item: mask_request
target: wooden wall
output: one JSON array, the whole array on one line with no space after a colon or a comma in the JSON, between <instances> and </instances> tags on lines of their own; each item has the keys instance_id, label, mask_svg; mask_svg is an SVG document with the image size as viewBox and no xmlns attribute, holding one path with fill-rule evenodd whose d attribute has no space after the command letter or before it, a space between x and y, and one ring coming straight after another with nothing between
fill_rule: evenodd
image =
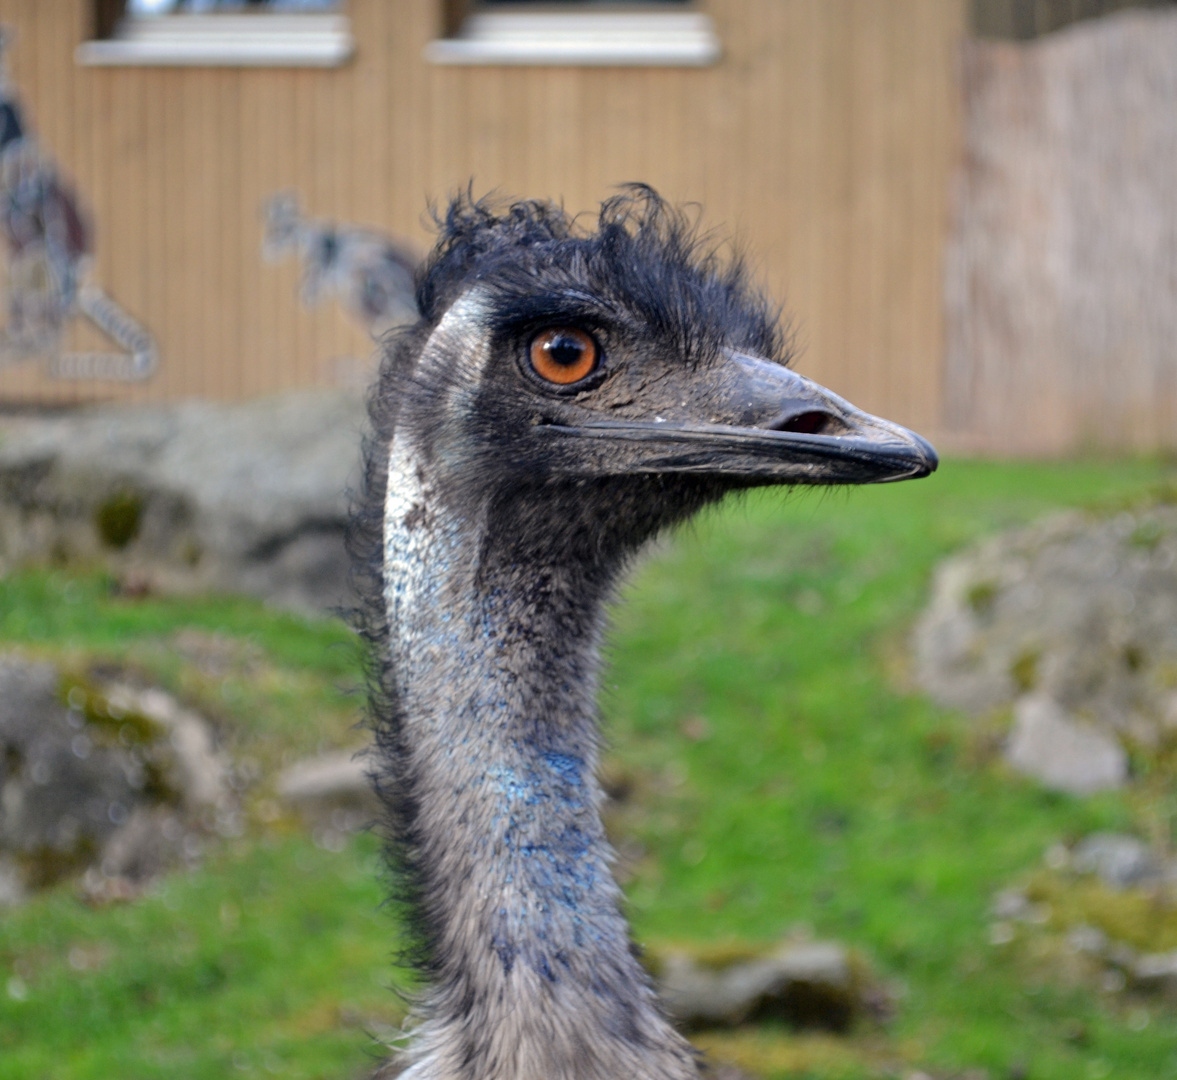
<instances>
[{"instance_id":1,"label":"wooden wall","mask_svg":"<svg viewBox=\"0 0 1177 1080\"><path fill-rule=\"evenodd\" d=\"M333 302L308 313L297 304L297 267L262 262L260 205L276 189L296 188L311 214L377 224L425 246L424 204L474 179L475 190L561 197L571 209L593 208L620 181L646 179L675 200L702 203L705 223L739 235L770 290L788 302L803 352L799 367L862 405L924 429L939 428L942 393L941 259L958 136L955 66L966 19L966 0L705 0L723 41L723 61L709 69L452 68L427 65L421 51L440 26L442 0L351 0L356 61L339 70L100 69L76 67L72 51L89 31L90 0L0 0L0 19L18 31L11 62L37 132L81 190L97 225L97 281L155 332L163 356L158 374L143 386L51 383L30 364L0 371L0 403L114 398L236 398L329 379L332 357L369 354L370 345Z\"/></svg>"}]
</instances>

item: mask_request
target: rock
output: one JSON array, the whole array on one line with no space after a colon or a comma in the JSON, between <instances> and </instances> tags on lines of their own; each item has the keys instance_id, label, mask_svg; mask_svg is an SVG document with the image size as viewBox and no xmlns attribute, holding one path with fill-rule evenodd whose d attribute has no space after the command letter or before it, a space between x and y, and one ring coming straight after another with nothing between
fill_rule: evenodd
<instances>
[{"instance_id":1,"label":"rock","mask_svg":"<svg viewBox=\"0 0 1177 1080\"><path fill-rule=\"evenodd\" d=\"M757 1080L749 1074L729 1063L715 1062L717 1063L705 1063L701 1070L701 1074L704 1080Z\"/></svg>"},{"instance_id":2,"label":"rock","mask_svg":"<svg viewBox=\"0 0 1177 1080\"><path fill-rule=\"evenodd\" d=\"M312 824L322 828L331 828L339 832L355 832L370 825L380 814L381 806L371 779L372 764L366 747L357 751L344 751L325 755L295 763L280 775L276 784L277 793L284 801Z\"/></svg>"},{"instance_id":3,"label":"rock","mask_svg":"<svg viewBox=\"0 0 1177 1080\"><path fill-rule=\"evenodd\" d=\"M128 583L128 591L215 589L250 593L284 606L331 611L348 602L346 553L343 545L348 509L347 489L358 481L359 441L366 424L362 396L355 391L317 390L293 392L248 402L225 405L201 402L146 406L98 406L60 415L0 417L0 567L54 561L102 562Z\"/></svg>"},{"instance_id":4,"label":"rock","mask_svg":"<svg viewBox=\"0 0 1177 1080\"><path fill-rule=\"evenodd\" d=\"M292 806L312 812L329 812L333 809L354 809L372 818L380 812L380 803L372 785L372 763L368 755L368 747L353 751L342 751L297 762L281 773L275 786L282 799Z\"/></svg>"},{"instance_id":5,"label":"rock","mask_svg":"<svg viewBox=\"0 0 1177 1080\"><path fill-rule=\"evenodd\" d=\"M1129 835L1101 832L1090 835L1078 843L1072 851L1070 865L1076 872L1096 874L1107 886L1116 889L1123 889L1159 880L1163 872L1163 864L1143 841Z\"/></svg>"},{"instance_id":6,"label":"rock","mask_svg":"<svg viewBox=\"0 0 1177 1080\"><path fill-rule=\"evenodd\" d=\"M1138 957L1130 970L1130 983L1136 988L1143 991L1158 993L1177 1001L1177 950L1156 954L1145 954Z\"/></svg>"},{"instance_id":7,"label":"rock","mask_svg":"<svg viewBox=\"0 0 1177 1080\"><path fill-rule=\"evenodd\" d=\"M1145 754L1162 748L1177 728L1177 505L1160 504L1102 519L1076 513L1054 516L1033 526L1000 534L944 562L936 572L932 597L913 638L917 680L938 703L978 715L1011 708L1029 694L1034 698L1021 709L1041 717L1045 709L1071 726L1079 716L1094 731ZM1082 739L1079 753L1090 753L1101 785L1119 783L1121 752ZM1059 728L1068 746L1076 741ZM1055 702L1057 709L1047 710L1042 701Z\"/></svg>"},{"instance_id":8,"label":"rock","mask_svg":"<svg viewBox=\"0 0 1177 1080\"><path fill-rule=\"evenodd\" d=\"M10 859L0 857L0 908L17 905L25 899L27 893L17 865Z\"/></svg>"},{"instance_id":9,"label":"rock","mask_svg":"<svg viewBox=\"0 0 1177 1080\"><path fill-rule=\"evenodd\" d=\"M358 802L376 807L378 803L373 792L371 777L371 763L367 759L368 747L357 750L337 752L298 762L284 770L277 782L278 793L293 804L320 800L337 803Z\"/></svg>"},{"instance_id":10,"label":"rock","mask_svg":"<svg viewBox=\"0 0 1177 1080\"><path fill-rule=\"evenodd\" d=\"M997 919L1002 920L1021 919L1032 905L1022 890L1015 888L1010 888L1001 891L994 898L991 908L991 914Z\"/></svg>"},{"instance_id":11,"label":"rock","mask_svg":"<svg viewBox=\"0 0 1177 1080\"><path fill-rule=\"evenodd\" d=\"M902 1073L902 1080L990 1080L989 1073L984 1069L968 1069L962 1072L945 1073L941 1072L930 1072L923 1069L917 1069ZM1007 1080L1026 1080L1027 1074L1024 1068L1015 1062L1006 1073ZM884 1075L897 1075L890 1072Z\"/></svg>"},{"instance_id":12,"label":"rock","mask_svg":"<svg viewBox=\"0 0 1177 1080\"><path fill-rule=\"evenodd\" d=\"M183 826L178 815L164 807L137 806L124 826L114 832L104 847L96 869L101 879L108 881L119 879L140 883L158 875L173 862L177 840L183 836ZM92 883L90 892L96 887Z\"/></svg>"},{"instance_id":13,"label":"rock","mask_svg":"<svg viewBox=\"0 0 1177 1080\"><path fill-rule=\"evenodd\" d=\"M134 713L145 717L156 724L166 733L175 774L171 779L189 810L218 807L226 798L226 765L215 749L210 729L202 717L190 710L184 709L170 694L156 687L138 689L124 682L103 686L107 711L112 715Z\"/></svg>"},{"instance_id":14,"label":"rock","mask_svg":"<svg viewBox=\"0 0 1177 1080\"><path fill-rule=\"evenodd\" d=\"M1048 905L1032 902L1021 889L1012 888L1003 890L996 895L991 906L991 913L996 922L991 929L991 940L1005 937L1005 932L996 929L1012 922L1040 925L1048 921L1050 916L1050 909ZM1012 929L1007 940L1012 940ZM998 940L994 943L1002 943Z\"/></svg>"},{"instance_id":15,"label":"rock","mask_svg":"<svg viewBox=\"0 0 1177 1080\"><path fill-rule=\"evenodd\" d=\"M1115 738L1091 726L1077 722L1046 694L1031 694L1018 699L1014 707L1015 722L1006 749L1007 759L1016 769L1039 780L1046 787L1076 795L1085 795L1122 786L1128 777L1128 759L1125 751Z\"/></svg>"},{"instance_id":16,"label":"rock","mask_svg":"<svg viewBox=\"0 0 1177 1080\"><path fill-rule=\"evenodd\" d=\"M1081 924L1070 929L1065 937L1069 947L1073 952L1102 958L1106 955L1109 948L1109 940L1106 934L1098 928L1085 924Z\"/></svg>"},{"instance_id":17,"label":"rock","mask_svg":"<svg viewBox=\"0 0 1177 1080\"><path fill-rule=\"evenodd\" d=\"M24 886L40 886L84 868L130 813L148 782L145 765L119 746L97 743L82 712L68 707L59 698L60 676L49 664L25 664L8 657L0 666L0 849L19 867Z\"/></svg>"},{"instance_id":18,"label":"rock","mask_svg":"<svg viewBox=\"0 0 1177 1080\"><path fill-rule=\"evenodd\" d=\"M875 1009L879 999L878 987L869 987L845 947L833 942L790 942L764 956L717 965L700 961L684 951L669 951L661 960L657 979L665 1006L673 1018L687 1027L728 1026L773 1017L797 1026L846 1031L858 1017Z\"/></svg>"},{"instance_id":19,"label":"rock","mask_svg":"<svg viewBox=\"0 0 1177 1080\"><path fill-rule=\"evenodd\" d=\"M168 864L184 857L189 833L201 812L221 809L227 798L224 770L204 723L159 691L138 691L126 686L113 687L109 695L92 686L64 678L52 665L0 656L0 897L15 903L29 891L81 873L90 874L95 895L99 881L122 881L121 891L138 886Z\"/></svg>"},{"instance_id":20,"label":"rock","mask_svg":"<svg viewBox=\"0 0 1177 1080\"><path fill-rule=\"evenodd\" d=\"M1073 953L1085 955L1102 962L1121 973L1130 972L1137 963L1138 953L1133 947L1125 942L1111 939L1101 930L1087 924L1079 924L1068 931L1065 939L1068 947Z\"/></svg>"}]
</instances>

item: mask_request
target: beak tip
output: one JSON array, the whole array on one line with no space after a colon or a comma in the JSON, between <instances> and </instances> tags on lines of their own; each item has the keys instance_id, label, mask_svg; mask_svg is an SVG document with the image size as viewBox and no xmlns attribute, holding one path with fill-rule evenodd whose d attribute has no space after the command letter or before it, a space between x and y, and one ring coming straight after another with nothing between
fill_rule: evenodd
<instances>
[{"instance_id":1,"label":"beak tip","mask_svg":"<svg viewBox=\"0 0 1177 1080\"><path fill-rule=\"evenodd\" d=\"M934 447L923 437L913 432L913 441L923 460L921 469L914 478L921 478L929 475L937 470L939 463L939 457Z\"/></svg>"}]
</instances>

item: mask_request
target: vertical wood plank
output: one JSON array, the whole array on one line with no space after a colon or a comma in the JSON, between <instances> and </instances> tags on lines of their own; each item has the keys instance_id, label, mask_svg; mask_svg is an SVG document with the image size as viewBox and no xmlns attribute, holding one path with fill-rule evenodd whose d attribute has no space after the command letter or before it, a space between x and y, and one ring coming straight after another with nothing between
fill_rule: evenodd
<instances>
[{"instance_id":1,"label":"vertical wood plank","mask_svg":"<svg viewBox=\"0 0 1177 1080\"><path fill-rule=\"evenodd\" d=\"M352 66L335 71L147 69L138 72L75 68L72 49L87 31L88 0L0 0L0 17L18 27L13 69L36 119L96 215L99 239L96 274L113 295L148 323L160 342L164 366L135 398L245 397L320 380L330 357L369 347L332 301L309 313L298 306L296 263L264 264L260 258L261 201L281 188L294 188L311 214L368 223L424 241L423 200L444 197L474 176L477 190L563 197L570 210L593 209L621 180L648 179L673 199L703 202L703 224L737 231L758 274L797 316L804 371L900 419L933 426L939 419L941 364L940 266L948 185L958 140L953 67L967 0L709 0L723 39L723 62L709 69L443 68L425 64L420 52L437 28L433 3L350 0L358 51ZM0 370L0 402L120 395L120 387L53 385L29 370Z\"/></svg>"}]
</instances>

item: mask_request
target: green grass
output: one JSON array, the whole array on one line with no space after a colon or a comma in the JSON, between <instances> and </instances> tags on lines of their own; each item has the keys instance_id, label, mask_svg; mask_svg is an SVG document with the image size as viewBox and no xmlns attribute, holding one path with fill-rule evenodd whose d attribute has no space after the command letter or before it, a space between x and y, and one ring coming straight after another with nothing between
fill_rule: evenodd
<instances>
[{"instance_id":1,"label":"green grass","mask_svg":"<svg viewBox=\"0 0 1177 1080\"><path fill-rule=\"evenodd\" d=\"M385 989L391 980L386 960L392 927L379 907L377 846L368 838L344 853L331 855L295 838L248 843L212 858L201 872L174 876L139 902L92 911L82 906L64 889L8 919L0 936L0 968L18 972L28 997L17 1002L7 993L0 1008L0 1078L187 1078L269 1074L301 1078L357 1075L365 1064L366 1030L376 1030L400 1018L399 1002Z\"/></svg>"},{"instance_id":2,"label":"green grass","mask_svg":"<svg viewBox=\"0 0 1177 1080\"><path fill-rule=\"evenodd\" d=\"M800 924L859 948L900 994L895 1022L842 1039L770 1029L704 1036L698 1042L769 1077L847 1078L898 1075L917 1066L945 1075L983 1067L992 1079L1177 1078L1177 1009L1113 998L1022 950L988 944L986 912L994 891L1035 871L1047 846L1099 828L1133 827L1150 808L1130 794L1081 801L1043 793L1005 770L976 726L929 703L909 686L905 642L938 558L979 536L1065 506L1130 503L1172 479L1163 462L1085 462L1065 464L948 463L929 481L821 496L756 495L708 515L644 562L617 612L603 704L612 772L629 775L636 795L614 823L644 849L628 886L636 934L644 942L769 942ZM348 1078L361 1076L376 1033L397 1022L402 1006L386 988L397 930L379 903L376 844L366 837L338 854L318 850L301 833L254 823L243 838L225 842L199 871L172 875L141 901L91 911L63 887L0 920L0 1080L258 1076ZM280 616L244 600L120 599L98 578L38 573L0 579L0 644L85 667L96 659L131 667L162 681L212 715L236 755L254 757L267 773L283 759L355 740L357 658L339 624Z\"/></svg>"}]
</instances>

